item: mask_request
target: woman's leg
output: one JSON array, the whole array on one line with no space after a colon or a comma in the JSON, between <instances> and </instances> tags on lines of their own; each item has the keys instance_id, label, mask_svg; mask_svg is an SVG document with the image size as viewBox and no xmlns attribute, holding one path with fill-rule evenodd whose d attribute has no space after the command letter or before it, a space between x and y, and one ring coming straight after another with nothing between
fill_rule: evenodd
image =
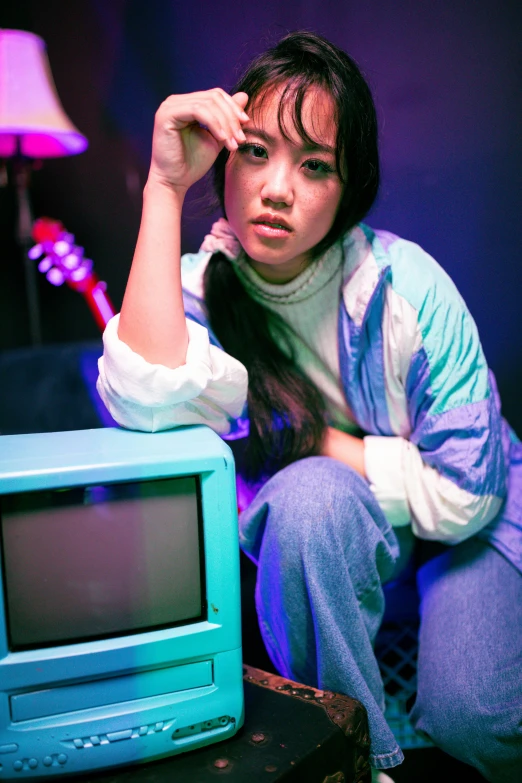
<instances>
[{"instance_id":1,"label":"woman's leg","mask_svg":"<svg viewBox=\"0 0 522 783\"><path fill-rule=\"evenodd\" d=\"M419 590L421 597L421 622L418 667L418 697L411 716L416 728L427 733L438 746L451 755L475 767L488 780L498 783L516 783L522 778L522 576L506 559L486 543L473 539L448 549L421 568L418 575Z\"/></svg>"},{"instance_id":2,"label":"woman's leg","mask_svg":"<svg viewBox=\"0 0 522 783\"><path fill-rule=\"evenodd\" d=\"M383 686L372 646L382 618L384 601L381 583L391 576L398 553L396 539L366 482L346 465L327 457L313 457L296 462L279 472L267 482L240 518L240 540L242 548L258 565L256 603L261 631L269 654L278 670L289 678L318 687L340 692L359 699L368 710L371 738L371 764L376 767L385 768L397 765L404 757L383 717L384 701Z\"/></svg>"}]
</instances>

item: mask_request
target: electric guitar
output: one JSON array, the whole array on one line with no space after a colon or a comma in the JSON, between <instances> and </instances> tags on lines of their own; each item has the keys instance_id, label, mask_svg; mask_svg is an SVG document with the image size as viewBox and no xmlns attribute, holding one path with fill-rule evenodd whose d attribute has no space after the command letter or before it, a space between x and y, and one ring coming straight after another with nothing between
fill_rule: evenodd
<instances>
[{"instance_id":1,"label":"electric guitar","mask_svg":"<svg viewBox=\"0 0 522 783\"><path fill-rule=\"evenodd\" d=\"M83 295L92 313L99 328L103 331L106 325L115 313L114 307L106 291L106 283L98 278L93 269L93 261L84 257L84 249L75 244L75 236L68 232L60 221L44 217L36 220L33 225L32 236L36 244L29 250L28 255L31 260L39 259L38 268L52 285L59 286L65 283L74 290Z\"/></svg>"}]
</instances>

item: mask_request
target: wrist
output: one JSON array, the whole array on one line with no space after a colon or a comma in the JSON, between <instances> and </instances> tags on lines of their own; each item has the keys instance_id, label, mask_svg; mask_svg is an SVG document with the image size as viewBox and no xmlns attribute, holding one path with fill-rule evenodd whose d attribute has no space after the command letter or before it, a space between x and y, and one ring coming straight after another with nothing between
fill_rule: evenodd
<instances>
[{"instance_id":1,"label":"wrist","mask_svg":"<svg viewBox=\"0 0 522 783\"><path fill-rule=\"evenodd\" d=\"M332 427L327 427L323 444L322 455L336 459L346 464L357 472L365 479L366 477L364 454L365 445L363 439L353 435L343 432Z\"/></svg>"},{"instance_id":2,"label":"wrist","mask_svg":"<svg viewBox=\"0 0 522 783\"><path fill-rule=\"evenodd\" d=\"M147 181L144 188L144 199L157 197L170 199L182 208L188 188L184 186L172 184L154 172L150 171Z\"/></svg>"}]
</instances>

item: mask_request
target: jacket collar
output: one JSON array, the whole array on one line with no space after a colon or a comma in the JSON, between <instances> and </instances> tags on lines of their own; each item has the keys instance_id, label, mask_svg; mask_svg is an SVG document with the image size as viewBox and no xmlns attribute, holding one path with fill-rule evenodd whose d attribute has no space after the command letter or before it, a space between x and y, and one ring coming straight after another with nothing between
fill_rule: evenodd
<instances>
[{"instance_id":1,"label":"jacket collar","mask_svg":"<svg viewBox=\"0 0 522 783\"><path fill-rule=\"evenodd\" d=\"M346 311L356 326L360 328L374 299L374 295L382 280L388 276L390 261L384 245L375 231L365 224L361 222L345 235L341 240L344 259L343 267L342 299ZM212 225L211 233L206 236L198 255L190 257L191 262L198 261L195 265L184 261L183 282L184 289L203 300L203 277L206 265L213 252L221 251L232 261L241 254L241 248L227 221L222 218Z\"/></svg>"},{"instance_id":2,"label":"jacket collar","mask_svg":"<svg viewBox=\"0 0 522 783\"><path fill-rule=\"evenodd\" d=\"M374 299L374 295L383 280L387 278L390 267L388 255L378 237L372 229L361 223L349 232L343 239L344 264L343 273L342 299L346 311L356 326L360 328Z\"/></svg>"}]
</instances>

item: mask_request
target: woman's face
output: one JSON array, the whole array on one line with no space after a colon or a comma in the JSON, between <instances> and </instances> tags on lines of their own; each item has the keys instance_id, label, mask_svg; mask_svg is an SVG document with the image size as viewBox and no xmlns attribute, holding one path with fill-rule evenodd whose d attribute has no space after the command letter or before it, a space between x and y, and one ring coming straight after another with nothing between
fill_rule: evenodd
<instances>
[{"instance_id":1,"label":"woman's face","mask_svg":"<svg viewBox=\"0 0 522 783\"><path fill-rule=\"evenodd\" d=\"M268 282L281 283L291 280L310 263L310 251L327 234L333 223L342 194L342 184L335 165L335 108L331 96L320 87L313 87L306 94L302 110L302 118L305 129L315 143L313 147L306 146L294 127L290 112L285 105L282 120L289 140L285 139L279 128L277 115L283 86L272 89L264 95L262 101L247 110L251 120L242 126L247 142L229 157L225 171L225 207L228 220L256 271Z\"/></svg>"}]
</instances>

